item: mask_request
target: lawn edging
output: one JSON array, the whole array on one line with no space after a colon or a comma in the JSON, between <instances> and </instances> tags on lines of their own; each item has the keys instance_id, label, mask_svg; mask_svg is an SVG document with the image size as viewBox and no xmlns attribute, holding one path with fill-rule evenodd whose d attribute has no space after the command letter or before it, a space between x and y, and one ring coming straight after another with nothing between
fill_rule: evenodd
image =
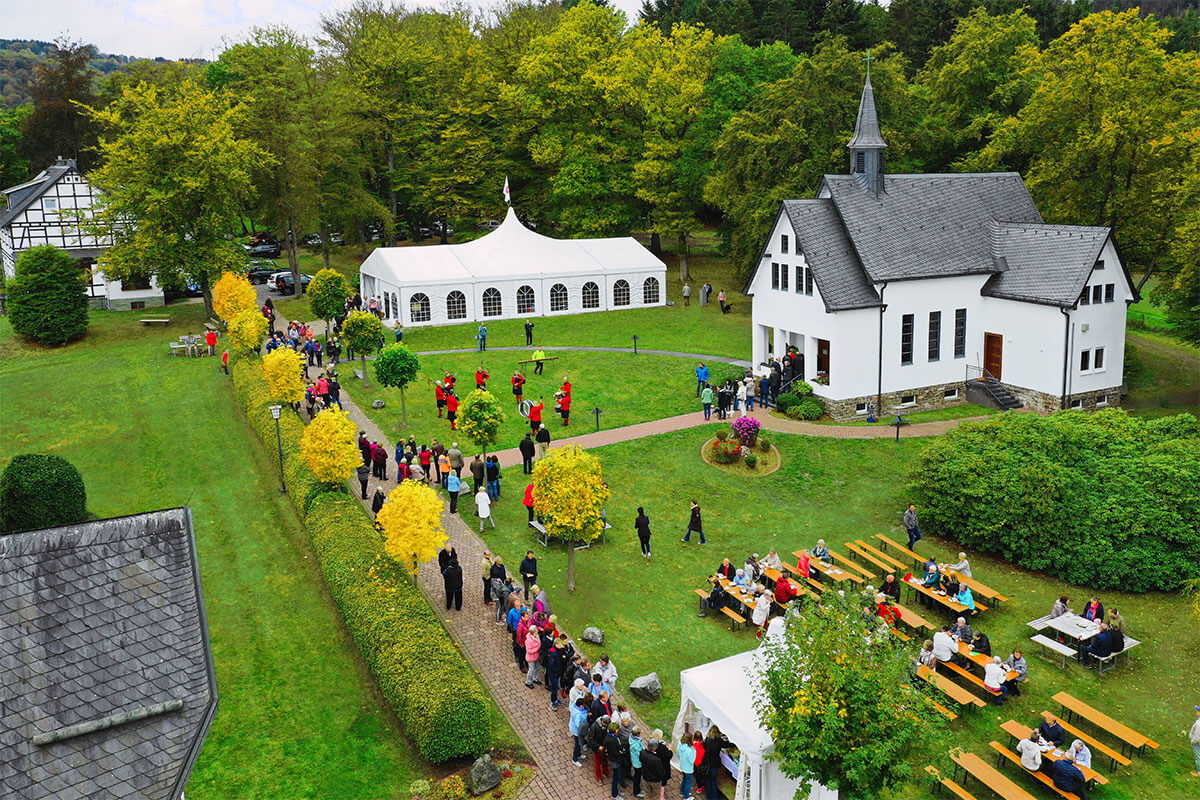
<instances>
[{"instance_id":1,"label":"lawn edging","mask_svg":"<svg viewBox=\"0 0 1200 800\"><path fill-rule=\"evenodd\" d=\"M305 426L295 414L285 413L279 421L285 487L303 523L332 598L381 691L425 759L434 762L485 753L491 741L489 700L483 685L415 585L403 577L384 553L378 533L358 502L344 491L330 491L316 479L300 457L300 438ZM235 394L256 435L269 452L275 438L275 421L268 408L272 403L257 359L238 359L232 369ZM391 572L390 580L377 577L377 571Z\"/></svg>"}]
</instances>

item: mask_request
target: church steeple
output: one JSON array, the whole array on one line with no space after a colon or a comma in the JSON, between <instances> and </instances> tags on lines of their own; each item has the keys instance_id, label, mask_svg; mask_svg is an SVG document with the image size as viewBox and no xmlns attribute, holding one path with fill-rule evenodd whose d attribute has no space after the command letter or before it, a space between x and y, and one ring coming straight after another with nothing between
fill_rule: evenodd
<instances>
[{"instance_id":1,"label":"church steeple","mask_svg":"<svg viewBox=\"0 0 1200 800\"><path fill-rule=\"evenodd\" d=\"M877 196L884 190L883 151L887 146L881 134L870 75L870 64L873 59L869 50L866 57L867 65L867 75L861 98L853 137L847 145L850 155L850 170L852 174L857 175L869 191Z\"/></svg>"}]
</instances>

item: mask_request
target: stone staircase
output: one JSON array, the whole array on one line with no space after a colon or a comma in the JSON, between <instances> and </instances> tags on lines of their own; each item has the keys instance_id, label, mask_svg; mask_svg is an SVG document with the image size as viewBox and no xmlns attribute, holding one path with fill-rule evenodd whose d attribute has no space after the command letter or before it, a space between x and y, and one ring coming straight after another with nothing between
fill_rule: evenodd
<instances>
[{"instance_id":1,"label":"stone staircase","mask_svg":"<svg viewBox=\"0 0 1200 800\"><path fill-rule=\"evenodd\" d=\"M1022 407L1023 403L1000 381L990 375L986 375L981 379L968 381L966 385L967 389L967 399L978 404L1004 411Z\"/></svg>"}]
</instances>

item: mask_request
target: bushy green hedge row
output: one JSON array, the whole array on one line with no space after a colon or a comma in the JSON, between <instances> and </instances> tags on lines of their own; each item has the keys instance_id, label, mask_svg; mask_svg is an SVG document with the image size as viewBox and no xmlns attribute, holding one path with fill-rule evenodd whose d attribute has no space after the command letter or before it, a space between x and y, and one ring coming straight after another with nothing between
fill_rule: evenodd
<instances>
[{"instance_id":1,"label":"bushy green hedge row","mask_svg":"<svg viewBox=\"0 0 1200 800\"><path fill-rule=\"evenodd\" d=\"M1200 576L1200 423L1188 413L1150 421L1133 417L1115 408L1092 413L1060 412L1044 418L1033 414L1005 414L983 423L967 423L928 444L910 473L910 488L926 529L1030 568L1088 587L1141 591L1178 589L1186 580Z\"/></svg>"},{"instance_id":2,"label":"bushy green hedge row","mask_svg":"<svg viewBox=\"0 0 1200 800\"><path fill-rule=\"evenodd\" d=\"M483 753L490 746L490 710L486 692L457 645L452 641L420 592L383 553L379 536L360 504L345 492L325 491L300 458L299 441L304 427L296 415L286 411L280 421L283 445L285 485L306 525L310 541L332 597L379 686L424 757L434 762ZM276 452L275 423L269 412L270 400L257 358L245 358L233 365L233 377L239 401L268 452Z\"/></svg>"}]
</instances>

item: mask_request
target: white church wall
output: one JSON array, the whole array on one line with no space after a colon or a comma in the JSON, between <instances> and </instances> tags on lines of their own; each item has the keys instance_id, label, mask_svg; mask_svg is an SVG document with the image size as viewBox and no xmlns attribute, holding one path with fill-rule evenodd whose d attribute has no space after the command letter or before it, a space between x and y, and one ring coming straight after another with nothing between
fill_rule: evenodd
<instances>
[{"instance_id":1,"label":"white church wall","mask_svg":"<svg viewBox=\"0 0 1200 800\"><path fill-rule=\"evenodd\" d=\"M1065 319L1057 307L986 297L981 297L981 322L978 339L971 340L970 358L971 364L983 366L983 336L984 332L997 333L1003 337L1000 381L1005 384L1025 388L1055 396L1061 394Z\"/></svg>"},{"instance_id":2,"label":"white church wall","mask_svg":"<svg viewBox=\"0 0 1200 800\"><path fill-rule=\"evenodd\" d=\"M1088 279L1089 303L1085 305L1081 303L1071 313L1072 326L1071 361L1068 380L1068 395L1090 392L1120 386L1123 382L1123 361L1128 301L1132 300L1132 293L1120 264L1118 255L1110 240L1102 250L1100 258L1104 263L1103 269L1093 270ZM1103 364L1099 370L1094 367L1096 349L1103 349ZM1082 369L1081 359L1084 351L1089 351L1087 371ZM1107 286L1113 285L1113 300L1107 300ZM1094 301L1099 287L1100 304Z\"/></svg>"},{"instance_id":3,"label":"white church wall","mask_svg":"<svg viewBox=\"0 0 1200 800\"><path fill-rule=\"evenodd\" d=\"M981 364L982 342L981 288L989 275L974 275L957 277L890 282L883 291L886 307L883 332L883 393L898 392L907 389L951 383L965 380L967 364ZM964 357L954 356L954 337L956 310L966 308L966 347ZM902 363L902 338L903 316L913 314L912 363ZM929 358L929 314L935 311L940 312L939 352L936 361ZM868 352L877 353L877 342ZM871 369L878 370L877 362Z\"/></svg>"}]
</instances>

